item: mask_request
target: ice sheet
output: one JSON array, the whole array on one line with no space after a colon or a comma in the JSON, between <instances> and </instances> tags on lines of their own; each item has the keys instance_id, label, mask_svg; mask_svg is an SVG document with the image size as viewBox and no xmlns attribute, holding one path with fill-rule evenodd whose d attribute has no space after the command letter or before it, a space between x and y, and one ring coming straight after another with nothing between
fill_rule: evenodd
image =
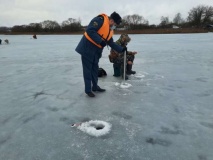
<instances>
[{"instance_id":1,"label":"ice sheet","mask_svg":"<svg viewBox=\"0 0 213 160\"><path fill-rule=\"evenodd\" d=\"M213 101L213 34L179 34L157 35L130 35L132 40L128 46L128 50L137 52L133 67L139 76L130 76L126 83L133 85L128 88L120 88L115 86L116 83L121 84L122 78L113 77L113 68L108 59L109 50L105 48L99 64L109 74L104 78L99 78L99 85L107 91L103 93L96 93L96 98L89 98L84 92L84 84L82 76L82 68L80 56L75 52L75 48L82 35L37 35L37 40L32 39L30 35L0 35L0 39L9 39L10 45L0 45L0 160L108 160L213 160L213 111L212 107ZM98 120L109 122L112 126L109 134L99 137L94 137L71 127L72 123L89 121ZM118 39L119 35L115 35L114 40Z\"/></svg>"}]
</instances>

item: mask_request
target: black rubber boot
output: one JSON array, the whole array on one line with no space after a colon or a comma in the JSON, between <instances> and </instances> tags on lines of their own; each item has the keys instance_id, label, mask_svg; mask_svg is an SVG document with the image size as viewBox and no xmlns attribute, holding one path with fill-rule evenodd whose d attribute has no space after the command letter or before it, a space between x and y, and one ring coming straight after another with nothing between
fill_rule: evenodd
<instances>
[{"instance_id":1,"label":"black rubber boot","mask_svg":"<svg viewBox=\"0 0 213 160\"><path fill-rule=\"evenodd\" d=\"M120 68L121 70L120 66L122 65L118 64L115 64L114 62L113 66L114 70L114 75L112 76L119 77L120 77L121 73L120 75Z\"/></svg>"},{"instance_id":2,"label":"black rubber boot","mask_svg":"<svg viewBox=\"0 0 213 160\"><path fill-rule=\"evenodd\" d=\"M98 86L95 90L93 87L92 91L97 92L95 91L100 92L105 92L106 90L101 88Z\"/></svg>"},{"instance_id":3,"label":"black rubber boot","mask_svg":"<svg viewBox=\"0 0 213 160\"><path fill-rule=\"evenodd\" d=\"M127 72L125 72L129 75L134 74L136 74L136 71L132 71L132 64L130 65L131 64L127 64Z\"/></svg>"},{"instance_id":4,"label":"black rubber boot","mask_svg":"<svg viewBox=\"0 0 213 160\"><path fill-rule=\"evenodd\" d=\"M95 97L95 94L93 92L90 92L86 93L89 97Z\"/></svg>"}]
</instances>

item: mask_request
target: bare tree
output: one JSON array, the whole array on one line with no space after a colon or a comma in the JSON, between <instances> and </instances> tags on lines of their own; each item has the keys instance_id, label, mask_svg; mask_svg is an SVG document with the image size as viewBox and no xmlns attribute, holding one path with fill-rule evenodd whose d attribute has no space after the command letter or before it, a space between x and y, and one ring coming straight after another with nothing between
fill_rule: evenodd
<instances>
[{"instance_id":1,"label":"bare tree","mask_svg":"<svg viewBox=\"0 0 213 160\"><path fill-rule=\"evenodd\" d=\"M211 21L213 17L213 8L212 6L208 6L200 5L196 7L191 9L188 16L187 20L192 24L199 27L200 26L202 26L204 24L211 22Z\"/></svg>"},{"instance_id":2,"label":"bare tree","mask_svg":"<svg viewBox=\"0 0 213 160\"><path fill-rule=\"evenodd\" d=\"M213 22L213 7L211 6L206 6L205 13L205 15L203 19L203 23L209 23Z\"/></svg>"},{"instance_id":3,"label":"bare tree","mask_svg":"<svg viewBox=\"0 0 213 160\"><path fill-rule=\"evenodd\" d=\"M26 32L27 26L28 25L16 25L12 27L11 30L13 32Z\"/></svg>"},{"instance_id":4,"label":"bare tree","mask_svg":"<svg viewBox=\"0 0 213 160\"><path fill-rule=\"evenodd\" d=\"M123 20L122 25L123 25L128 28L131 29L140 29L145 27L148 26L149 23L148 20L147 21L144 17L137 14L132 14L134 15L128 15L123 17Z\"/></svg>"},{"instance_id":5,"label":"bare tree","mask_svg":"<svg viewBox=\"0 0 213 160\"><path fill-rule=\"evenodd\" d=\"M12 31L11 30L11 28L3 26L0 26L0 33L4 33Z\"/></svg>"},{"instance_id":6,"label":"bare tree","mask_svg":"<svg viewBox=\"0 0 213 160\"><path fill-rule=\"evenodd\" d=\"M68 20L63 21L61 27L62 25L62 31L69 32L75 31L79 31L82 30L81 22L80 18L77 20L72 18L68 18Z\"/></svg>"},{"instance_id":7,"label":"bare tree","mask_svg":"<svg viewBox=\"0 0 213 160\"><path fill-rule=\"evenodd\" d=\"M46 20L42 22L41 23L42 28L46 31L59 31L60 29L60 24L59 26L58 22L49 20Z\"/></svg>"},{"instance_id":8,"label":"bare tree","mask_svg":"<svg viewBox=\"0 0 213 160\"><path fill-rule=\"evenodd\" d=\"M165 17L163 16L162 15L161 20L160 26L165 26L169 24L169 17Z\"/></svg>"},{"instance_id":9,"label":"bare tree","mask_svg":"<svg viewBox=\"0 0 213 160\"><path fill-rule=\"evenodd\" d=\"M72 18L67 18L69 19L62 22L62 27L75 23L77 23L77 20Z\"/></svg>"},{"instance_id":10,"label":"bare tree","mask_svg":"<svg viewBox=\"0 0 213 160\"><path fill-rule=\"evenodd\" d=\"M146 24L148 21L144 19L144 17L137 14L132 14L134 15L128 15L123 17L123 21L127 24L131 25Z\"/></svg>"},{"instance_id":11,"label":"bare tree","mask_svg":"<svg viewBox=\"0 0 213 160\"><path fill-rule=\"evenodd\" d=\"M42 27L41 23L31 23L27 26L26 31L31 32L38 32L42 31Z\"/></svg>"},{"instance_id":12,"label":"bare tree","mask_svg":"<svg viewBox=\"0 0 213 160\"><path fill-rule=\"evenodd\" d=\"M173 20L173 24L174 23L178 25L184 22L183 17L182 19L181 13L177 13L174 18Z\"/></svg>"}]
</instances>

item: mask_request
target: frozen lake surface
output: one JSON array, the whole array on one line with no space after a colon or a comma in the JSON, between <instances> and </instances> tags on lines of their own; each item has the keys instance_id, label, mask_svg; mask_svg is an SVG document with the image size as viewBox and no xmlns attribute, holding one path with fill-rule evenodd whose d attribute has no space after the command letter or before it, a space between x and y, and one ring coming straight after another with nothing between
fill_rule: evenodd
<instances>
[{"instance_id":1,"label":"frozen lake surface","mask_svg":"<svg viewBox=\"0 0 213 160\"><path fill-rule=\"evenodd\" d=\"M10 45L0 44L0 160L213 160L213 154L213 37L213 33L206 34L180 34L158 35L130 35L132 40L128 46L128 50L137 52L133 70L137 71L138 77L131 76L127 82L133 86L126 89L121 89L115 85L121 82L121 78L113 77L113 68L108 59L109 50L105 48L99 64L109 74L104 78L99 78L99 85L107 90L105 93L97 93L95 98L89 98L84 92L84 84L82 76L82 68L80 55L74 51L82 35L39 35L37 40L32 39L30 35L0 35L0 40L9 39ZM99 137L94 137L83 132L75 127L71 128L71 124L90 120L98 120L107 122L112 125L109 134ZM117 40L119 36L115 35L113 40Z\"/></svg>"}]
</instances>

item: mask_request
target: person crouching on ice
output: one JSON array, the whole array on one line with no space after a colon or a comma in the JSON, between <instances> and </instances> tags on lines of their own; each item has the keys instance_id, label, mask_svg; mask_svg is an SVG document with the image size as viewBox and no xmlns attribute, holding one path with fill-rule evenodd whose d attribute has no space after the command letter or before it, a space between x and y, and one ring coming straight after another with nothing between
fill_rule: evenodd
<instances>
[{"instance_id":1,"label":"person crouching on ice","mask_svg":"<svg viewBox=\"0 0 213 160\"><path fill-rule=\"evenodd\" d=\"M122 79L123 78L124 66L124 52L118 52L112 49L111 49L109 57L110 62L113 63L114 73L114 75L112 76L119 77L122 75ZM126 72L127 76L126 74L125 78L127 81L128 77L127 75L135 74L136 72L132 70L132 67L135 56L136 53L137 55L137 52L135 52L127 51L126 60ZM131 38L127 35L129 34L122 34L118 40L115 42L119 45L123 47L126 47L127 45L131 40Z\"/></svg>"},{"instance_id":2,"label":"person crouching on ice","mask_svg":"<svg viewBox=\"0 0 213 160\"><path fill-rule=\"evenodd\" d=\"M35 33L33 36L33 39L37 39L37 37Z\"/></svg>"},{"instance_id":3,"label":"person crouching on ice","mask_svg":"<svg viewBox=\"0 0 213 160\"><path fill-rule=\"evenodd\" d=\"M9 44L9 40L7 39L5 39L5 43L8 44Z\"/></svg>"}]
</instances>

